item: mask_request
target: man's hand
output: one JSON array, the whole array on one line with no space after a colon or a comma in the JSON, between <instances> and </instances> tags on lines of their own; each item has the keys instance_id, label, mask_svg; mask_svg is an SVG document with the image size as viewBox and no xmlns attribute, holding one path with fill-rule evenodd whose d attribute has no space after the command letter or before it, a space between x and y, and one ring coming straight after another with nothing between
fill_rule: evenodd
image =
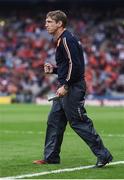
<instances>
[{"instance_id":1,"label":"man's hand","mask_svg":"<svg viewBox=\"0 0 124 180\"><path fill-rule=\"evenodd\" d=\"M53 72L53 66L49 63L45 63L44 68L44 72L48 74L54 73Z\"/></svg>"},{"instance_id":2,"label":"man's hand","mask_svg":"<svg viewBox=\"0 0 124 180\"><path fill-rule=\"evenodd\" d=\"M67 91L64 87L64 85L62 86L57 90L56 94L60 97L62 97L67 94L68 90Z\"/></svg>"}]
</instances>

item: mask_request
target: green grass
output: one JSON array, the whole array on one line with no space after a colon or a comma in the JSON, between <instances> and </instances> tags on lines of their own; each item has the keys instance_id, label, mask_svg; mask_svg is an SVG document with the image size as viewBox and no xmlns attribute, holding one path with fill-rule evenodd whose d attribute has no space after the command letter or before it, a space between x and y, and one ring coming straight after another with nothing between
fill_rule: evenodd
<instances>
[{"instance_id":1,"label":"green grass","mask_svg":"<svg viewBox=\"0 0 124 180\"><path fill-rule=\"evenodd\" d=\"M91 152L87 145L77 136L69 126L67 128L65 134L61 152L61 165L46 165L40 166L32 164L32 160L40 159L42 158L46 126L47 118L50 108L50 106L26 105L18 105L0 105L0 177L14 176L19 175L28 174L47 171L51 170L69 168L95 164L96 158ZM114 161L119 161L124 160L124 112L122 107L113 108L111 107L87 107L88 115L93 119L94 125L97 130L97 132L101 135L105 145L109 148L112 153L114 157ZM63 173L46 175L32 178L43 179L80 179L124 179L124 165L120 164L122 165L110 166L100 169L88 169L72 172L67 172Z\"/></svg>"}]
</instances>

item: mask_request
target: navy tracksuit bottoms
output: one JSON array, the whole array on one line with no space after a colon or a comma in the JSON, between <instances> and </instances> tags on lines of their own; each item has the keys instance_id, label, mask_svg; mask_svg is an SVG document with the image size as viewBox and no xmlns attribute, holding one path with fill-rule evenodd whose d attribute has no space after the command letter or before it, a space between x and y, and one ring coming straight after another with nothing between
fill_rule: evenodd
<instances>
[{"instance_id":1,"label":"navy tracksuit bottoms","mask_svg":"<svg viewBox=\"0 0 124 180\"><path fill-rule=\"evenodd\" d=\"M84 107L84 99L86 88L86 86L85 81L80 81L74 84L75 85L70 86L69 91L67 95L53 102L52 108L49 115L47 125L46 135L44 153L44 160L45 160L49 163L59 163L60 161L60 155L61 146L63 139L64 132L68 121L73 130L85 141L97 158L103 159L109 156L110 152L105 148L101 139L94 128L92 121L87 115L87 113Z\"/></svg>"}]
</instances>

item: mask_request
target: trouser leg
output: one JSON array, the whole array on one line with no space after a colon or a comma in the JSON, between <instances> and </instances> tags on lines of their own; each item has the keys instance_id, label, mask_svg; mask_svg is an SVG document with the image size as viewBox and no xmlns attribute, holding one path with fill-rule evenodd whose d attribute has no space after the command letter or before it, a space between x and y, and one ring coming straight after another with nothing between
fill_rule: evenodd
<instances>
[{"instance_id":1,"label":"trouser leg","mask_svg":"<svg viewBox=\"0 0 124 180\"><path fill-rule=\"evenodd\" d=\"M63 107L66 114L66 116L69 121L70 125L73 129L88 145L94 154L99 158L105 158L110 155L110 153L105 147L102 140L96 131L93 125L92 120L88 117L85 109L84 106L85 84L79 83L71 87L67 96L63 98Z\"/></svg>"},{"instance_id":2,"label":"trouser leg","mask_svg":"<svg viewBox=\"0 0 124 180\"><path fill-rule=\"evenodd\" d=\"M101 138L98 134L94 128L92 121L85 115L82 120L77 119L70 121L70 125L77 134L87 143L91 150L96 156L97 157L101 159L103 159L109 156L110 154L108 150L104 147L103 142Z\"/></svg>"},{"instance_id":3,"label":"trouser leg","mask_svg":"<svg viewBox=\"0 0 124 180\"><path fill-rule=\"evenodd\" d=\"M67 121L66 117L59 101L54 101L53 104L51 111L48 118L46 134L45 145L44 154L44 158L47 162L52 163L59 163L60 161L60 157L59 155L61 146L63 139L63 135L66 127Z\"/></svg>"}]
</instances>

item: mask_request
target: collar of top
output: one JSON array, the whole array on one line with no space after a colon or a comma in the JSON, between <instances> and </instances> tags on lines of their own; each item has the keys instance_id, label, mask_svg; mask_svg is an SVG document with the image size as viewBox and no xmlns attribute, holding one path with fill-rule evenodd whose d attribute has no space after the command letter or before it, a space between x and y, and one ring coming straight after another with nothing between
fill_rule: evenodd
<instances>
[{"instance_id":1,"label":"collar of top","mask_svg":"<svg viewBox=\"0 0 124 180\"><path fill-rule=\"evenodd\" d=\"M56 41L56 46L58 47L60 43L62 35L63 35L66 30L65 27L59 36Z\"/></svg>"}]
</instances>

